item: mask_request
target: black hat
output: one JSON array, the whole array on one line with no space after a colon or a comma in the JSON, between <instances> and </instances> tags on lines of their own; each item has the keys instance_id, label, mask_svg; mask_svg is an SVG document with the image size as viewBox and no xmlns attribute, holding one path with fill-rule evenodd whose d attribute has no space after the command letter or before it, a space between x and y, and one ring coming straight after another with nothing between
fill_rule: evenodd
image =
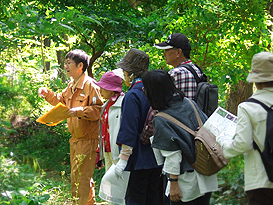
<instances>
[{"instance_id":1,"label":"black hat","mask_svg":"<svg viewBox=\"0 0 273 205\"><path fill-rule=\"evenodd\" d=\"M159 49L163 49L178 48L182 49L182 51L185 50L191 50L191 48L189 40L184 34L180 33L175 33L170 35L169 35L166 41L158 44L154 44L155 47Z\"/></svg>"}]
</instances>

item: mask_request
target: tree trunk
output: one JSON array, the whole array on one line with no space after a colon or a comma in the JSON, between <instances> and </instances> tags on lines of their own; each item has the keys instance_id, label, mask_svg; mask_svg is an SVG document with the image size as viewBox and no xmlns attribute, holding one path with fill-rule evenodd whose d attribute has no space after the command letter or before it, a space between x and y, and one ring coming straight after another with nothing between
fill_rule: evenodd
<instances>
[{"instance_id":1,"label":"tree trunk","mask_svg":"<svg viewBox=\"0 0 273 205\"><path fill-rule=\"evenodd\" d=\"M44 41L44 46L46 47L50 47L51 43L51 40L49 38L45 38ZM50 70L50 61L45 61L45 68L47 71Z\"/></svg>"},{"instance_id":2,"label":"tree trunk","mask_svg":"<svg viewBox=\"0 0 273 205\"><path fill-rule=\"evenodd\" d=\"M66 76L65 72L64 67L65 56L67 51L65 50L58 50L56 51L57 55L57 58L58 64L60 67L58 71L58 75L62 80L62 82L65 82L66 80ZM64 34L63 37L67 42L68 40L68 36ZM68 43L67 45L66 43L66 47L69 47Z\"/></svg>"},{"instance_id":3,"label":"tree trunk","mask_svg":"<svg viewBox=\"0 0 273 205\"><path fill-rule=\"evenodd\" d=\"M97 52L93 52L93 54L91 58L90 57L89 66L87 68L87 72L89 76L93 78L93 73L92 69L93 65L97 58L98 58L102 55L103 51L104 50L100 50Z\"/></svg>"},{"instance_id":4,"label":"tree trunk","mask_svg":"<svg viewBox=\"0 0 273 205\"><path fill-rule=\"evenodd\" d=\"M273 15L273 9L272 2L268 2L267 7L267 13L270 14L268 15L272 17ZM272 33L272 25L271 24L267 27L270 33L271 31ZM269 43L267 47L269 50L271 48L271 44Z\"/></svg>"},{"instance_id":5,"label":"tree trunk","mask_svg":"<svg viewBox=\"0 0 273 205\"><path fill-rule=\"evenodd\" d=\"M62 82L65 82L66 78L66 76L64 71L64 67L65 55L63 50L57 50L57 57L58 63L60 67L60 69L58 71L58 75L62 80Z\"/></svg>"},{"instance_id":6,"label":"tree trunk","mask_svg":"<svg viewBox=\"0 0 273 205\"><path fill-rule=\"evenodd\" d=\"M253 91L253 84L250 84L244 81L239 81L239 83L232 86L234 87L230 88L230 93L229 91L227 102L227 106L226 106L228 111L236 115L237 115L237 108L240 103L246 100L252 95Z\"/></svg>"}]
</instances>

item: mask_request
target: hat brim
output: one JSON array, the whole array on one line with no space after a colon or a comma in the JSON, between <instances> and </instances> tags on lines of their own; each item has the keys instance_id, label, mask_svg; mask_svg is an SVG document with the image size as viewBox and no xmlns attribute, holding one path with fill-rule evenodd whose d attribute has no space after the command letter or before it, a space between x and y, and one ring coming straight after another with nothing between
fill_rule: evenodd
<instances>
[{"instance_id":1,"label":"hat brim","mask_svg":"<svg viewBox=\"0 0 273 205\"><path fill-rule=\"evenodd\" d=\"M116 66L122 69L123 70L128 71L132 70L129 68L132 66L131 63L126 62L122 60L122 61L116 63Z\"/></svg>"},{"instance_id":2,"label":"hat brim","mask_svg":"<svg viewBox=\"0 0 273 205\"><path fill-rule=\"evenodd\" d=\"M161 42L163 43L155 44L154 43L154 47L156 47L158 49L165 49L163 50L167 49L170 49L174 47L170 45L165 42Z\"/></svg>"},{"instance_id":3,"label":"hat brim","mask_svg":"<svg viewBox=\"0 0 273 205\"><path fill-rule=\"evenodd\" d=\"M260 83L273 81L273 73L249 73L246 80L248 81L246 82L253 83Z\"/></svg>"}]
</instances>

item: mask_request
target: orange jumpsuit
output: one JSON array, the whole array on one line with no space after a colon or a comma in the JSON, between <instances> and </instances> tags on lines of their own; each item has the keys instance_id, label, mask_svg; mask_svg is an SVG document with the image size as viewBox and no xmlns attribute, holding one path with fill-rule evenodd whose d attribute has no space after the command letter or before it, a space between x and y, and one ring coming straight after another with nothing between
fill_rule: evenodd
<instances>
[{"instance_id":1,"label":"orange jumpsuit","mask_svg":"<svg viewBox=\"0 0 273 205\"><path fill-rule=\"evenodd\" d=\"M70 82L65 90L60 95L50 90L48 92L45 96L45 98L50 104L55 106L60 102L66 105L69 109L75 107L83 107L83 111L79 110L76 114L76 117L72 117L67 119L68 128L71 134L70 143L71 178L71 189L73 200L73 204L77 203L79 205L86 205L90 190L90 179L92 178L95 167L95 162L97 154L96 150L98 146L99 138L99 120L102 101L98 86L94 83L94 79L84 74L75 86L74 81ZM96 204L94 188L94 182L91 188L91 201L87 204Z\"/></svg>"}]
</instances>

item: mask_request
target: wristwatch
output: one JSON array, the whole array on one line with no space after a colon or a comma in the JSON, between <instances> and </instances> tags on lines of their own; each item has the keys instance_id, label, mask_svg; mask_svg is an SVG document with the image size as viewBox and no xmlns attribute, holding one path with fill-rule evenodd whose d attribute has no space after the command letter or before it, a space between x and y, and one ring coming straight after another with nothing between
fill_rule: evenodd
<instances>
[{"instance_id":1,"label":"wristwatch","mask_svg":"<svg viewBox=\"0 0 273 205\"><path fill-rule=\"evenodd\" d=\"M168 178L168 181L172 182L173 181L178 181L178 178L172 179L174 178Z\"/></svg>"}]
</instances>

